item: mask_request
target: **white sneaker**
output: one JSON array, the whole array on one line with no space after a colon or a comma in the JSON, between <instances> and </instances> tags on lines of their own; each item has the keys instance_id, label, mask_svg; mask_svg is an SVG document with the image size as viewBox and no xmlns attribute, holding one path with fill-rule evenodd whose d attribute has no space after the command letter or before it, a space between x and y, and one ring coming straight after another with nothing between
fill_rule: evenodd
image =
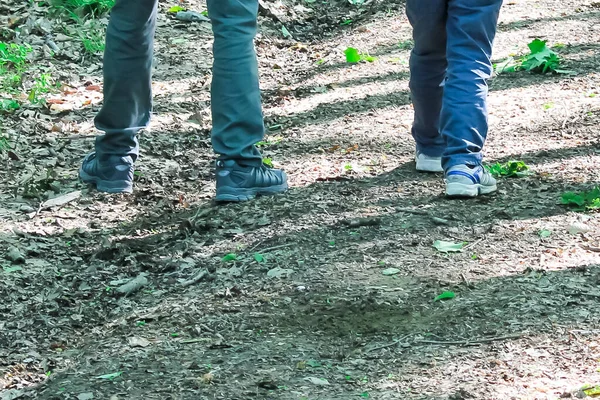
<instances>
[{"instance_id":1,"label":"white sneaker","mask_svg":"<svg viewBox=\"0 0 600 400\"><path fill-rule=\"evenodd\" d=\"M418 152L417 151L415 161L416 159L416 170L423 172L431 172L435 173L444 171L442 167L442 157L436 157L428 156L422 153Z\"/></svg>"},{"instance_id":2,"label":"white sneaker","mask_svg":"<svg viewBox=\"0 0 600 400\"><path fill-rule=\"evenodd\" d=\"M457 165L450 168L445 174L446 190L446 195L452 197L475 197L479 195L492 193L497 190L496 180L492 177L490 173L485 170L483 166L479 165L473 167L466 165Z\"/></svg>"}]
</instances>

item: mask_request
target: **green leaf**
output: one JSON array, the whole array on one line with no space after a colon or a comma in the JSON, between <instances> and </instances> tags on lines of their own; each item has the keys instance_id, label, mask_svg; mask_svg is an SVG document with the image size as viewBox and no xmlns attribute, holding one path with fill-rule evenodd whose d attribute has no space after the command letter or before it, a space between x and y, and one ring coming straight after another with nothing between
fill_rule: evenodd
<instances>
[{"instance_id":1,"label":"green leaf","mask_svg":"<svg viewBox=\"0 0 600 400\"><path fill-rule=\"evenodd\" d=\"M254 256L254 260L259 263L265 262L264 261L264 257L259 253L255 253Z\"/></svg>"},{"instance_id":2,"label":"green leaf","mask_svg":"<svg viewBox=\"0 0 600 400\"><path fill-rule=\"evenodd\" d=\"M546 46L546 42L535 38L528 46L531 53L523 58L519 66L520 69L524 69L531 72L543 73L552 72L556 72L559 68L561 60L557 54Z\"/></svg>"},{"instance_id":3,"label":"green leaf","mask_svg":"<svg viewBox=\"0 0 600 400\"><path fill-rule=\"evenodd\" d=\"M377 58L366 54L360 54L361 60L363 60L371 63L377 60Z\"/></svg>"},{"instance_id":4,"label":"green leaf","mask_svg":"<svg viewBox=\"0 0 600 400\"><path fill-rule=\"evenodd\" d=\"M357 49L356 48L348 47L344 52L346 56L346 61L349 63L357 63L361 61L361 57Z\"/></svg>"},{"instance_id":5,"label":"green leaf","mask_svg":"<svg viewBox=\"0 0 600 400\"><path fill-rule=\"evenodd\" d=\"M388 268L383 270L382 269L382 274L386 276L389 276L398 274L400 271L400 269L396 268Z\"/></svg>"},{"instance_id":6,"label":"green leaf","mask_svg":"<svg viewBox=\"0 0 600 400\"><path fill-rule=\"evenodd\" d=\"M121 370L120 372L116 372L114 373L97 376L96 379L111 380L111 381L118 377L122 375L123 373Z\"/></svg>"},{"instance_id":7,"label":"green leaf","mask_svg":"<svg viewBox=\"0 0 600 400\"><path fill-rule=\"evenodd\" d=\"M600 187L597 187L591 190L576 193L574 192L567 192L561 195L561 203L565 205L575 206L576 209L583 210L585 209L590 210L596 210L600 209Z\"/></svg>"},{"instance_id":8,"label":"green leaf","mask_svg":"<svg viewBox=\"0 0 600 400\"><path fill-rule=\"evenodd\" d=\"M308 360L306 363L306 365L312 368L317 368L322 367L322 364L320 362L313 360Z\"/></svg>"},{"instance_id":9,"label":"green leaf","mask_svg":"<svg viewBox=\"0 0 600 400\"><path fill-rule=\"evenodd\" d=\"M282 26L281 30L284 37L287 38L291 38L292 36L288 29L283 25Z\"/></svg>"},{"instance_id":10,"label":"green leaf","mask_svg":"<svg viewBox=\"0 0 600 400\"><path fill-rule=\"evenodd\" d=\"M500 63L495 65L494 68L496 74L500 74L504 72L515 72L516 68L516 63L513 57L510 57Z\"/></svg>"},{"instance_id":11,"label":"green leaf","mask_svg":"<svg viewBox=\"0 0 600 400\"><path fill-rule=\"evenodd\" d=\"M528 46L532 54L535 54L543 52L546 50L548 50L546 46L546 42L539 39L536 39L529 43Z\"/></svg>"},{"instance_id":12,"label":"green leaf","mask_svg":"<svg viewBox=\"0 0 600 400\"><path fill-rule=\"evenodd\" d=\"M181 11L185 11L185 8L178 5L174 6L173 6L168 9L168 13L176 13Z\"/></svg>"},{"instance_id":13,"label":"green leaf","mask_svg":"<svg viewBox=\"0 0 600 400\"><path fill-rule=\"evenodd\" d=\"M452 299L456 297L455 293L451 291L446 291L442 293L435 298L434 301L435 302L442 300Z\"/></svg>"},{"instance_id":14,"label":"green leaf","mask_svg":"<svg viewBox=\"0 0 600 400\"><path fill-rule=\"evenodd\" d=\"M369 398L370 396L368 392L364 392L359 395L359 396L363 398Z\"/></svg>"},{"instance_id":15,"label":"green leaf","mask_svg":"<svg viewBox=\"0 0 600 400\"><path fill-rule=\"evenodd\" d=\"M551 231L545 229L538 232L538 233L541 238L547 238L551 236Z\"/></svg>"},{"instance_id":16,"label":"green leaf","mask_svg":"<svg viewBox=\"0 0 600 400\"><path fill-rule=\"evenodd\" d=\"M583 393L584 392L586 396L593 396L600 395L600 386L596 386L592 387L583 389Z\"/></svg>"},{"instance_id":17,"label":"green leaf","mask_svg":"<svg viewBox=\"0 0 600 400\"><path fill-rule=\"evenodd\" d=\"M574 193L575 192L565 192L561 197L561 203L565 205L576 205L580 207L582 207L585 203L585 199L583 195Z\"/></svg>"},{"instance_id":18,"label":"green leaf","mask_svg":"<svg viewBox=\"0 0 600 400\"><path fill-rule=\"evenodd\" d=\"M222 262L226 262L233 261L237 260L237 255L234 253L230 253L226 255L221 259Z\"/></svg>"},{"instance_id":19,"label":"green leaf","mask_svg":"<svg viewBox=\"0 0 600 400\"><path fill-rule=\"evenodd\" d=\"M461 252L463 247L465 246L466 242L456 243L445 241L438 240L434 242L433 247L437 249L438 251L446 253L455 252Z\"/></svg>"},{"instance_id":20,"label":"green leaf","mask_svg":"<svg viewBox=\"0 0 600 400\"><path fill-rule=\"evenodd\" d=\"M32 103L35 101L36 97L36 91L37 90L33 89L29 92L28 99L28 101Z\"/></svg>"},{"instance_id":21,"label":"green leaf","mask_svg":"<svg viewBox=\"0 0 600 400\"><path fill-rule=\"evenodd\" d=\"M529 170L529 166L528 166L522 161L513 161L515 160L502 164L498 163L491 165L485 166L489 173L496 177L521 177L528 176L532 174Z\"/></svg>"},{"instance_id":22,"label":"green leaf","mask_svg":"<svg viewBox=\"0 0 600 400\"><path fill-rule=\"evenodd\" d=\"M274 166L271 158L263 158L262 163L263 161L263 164L270 168L273 168Z\"/></svg>"}]
</instances>

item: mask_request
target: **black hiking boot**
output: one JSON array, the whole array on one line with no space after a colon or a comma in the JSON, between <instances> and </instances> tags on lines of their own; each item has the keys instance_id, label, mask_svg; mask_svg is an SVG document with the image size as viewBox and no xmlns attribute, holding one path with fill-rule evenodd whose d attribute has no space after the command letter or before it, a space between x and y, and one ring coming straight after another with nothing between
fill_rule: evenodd
<instances>
[{"instance_id":1,"label":"black hiking boot","mask_svg":"<svg viewBox=\"0 0 600 400\"><path fill-rule=\"evenodd\" d=\"M130 156L111 156L104 160L100 161L94 151L85 157L79 172L79 176L84 183L95 185L98 191L109 193L132 193L133 189L134 163Z\"/></svg>"},{"instance_id":2,"label":"black hiking boot","mask_svg":"<svg viewBox=\"0 0 600 400\"><path fill-rule=\"evenodd\" d=\"M239 164L234 160L218 160L216 164L216 196L215 200L218 202L238 202L247 201L261 195L271 195L285 192L288 188L287 181L287 177L284 171L270 168L264 165L259 167L251 166L243 166Z\"/></svg>"}]
</instances>

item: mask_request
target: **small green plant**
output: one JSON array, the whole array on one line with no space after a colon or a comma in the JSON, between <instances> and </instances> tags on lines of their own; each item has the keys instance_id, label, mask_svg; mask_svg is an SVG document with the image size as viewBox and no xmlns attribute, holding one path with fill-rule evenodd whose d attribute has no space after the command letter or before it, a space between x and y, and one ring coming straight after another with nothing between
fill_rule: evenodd
<instances>
[{"instance_id":1,"label":"small green plant","mask_svg":"<svg viewBox=\"0 0 600 400\"><path fill-rule=\"evenodd\" d=\"M411 50L414 46L414 41L412 40L405 40L407 41L403 41L399 42L398 47L402 50Z\"/></svg>"},{"instance_id":2,"label":"small green plant","mask_svg":"<svg viewBox=\"0 0 600 400\"><path fill-rule=\"evenodd\" d=\"M32 50L30 46L11 43L0 42L0 91L11 93L15 92L22 82L22 76L26 69L26 64L28 63L27 56Z\"/></svg>"},{"instance_id":3,"label":"small green plant","mask_svg":"<svg viewBox=\"0 0 600 400\"><path fill-rule=\"evenodd\" d=\"M181 11L185 11L186 9L183 7L179 5L174 5L176 6L173 6L168 9L168 13L176 13Z\"/></svg>"},{"instance_id":4,"label":"small green plant","mask_svg":"<svg viewBox=\"0 0 600 400\"><path fill-rule=\"evenodd\" d=\"M46 73L42 73L38 78L36 78L35 82L29 93L28 98L29 101L34 104L44 103L46 100L38 96L41 94L46 94L50 92L54 87L52 83L52 79L50 74Z\"/></svg>"},{"instance_id":5,"label":"small green plant","mask_svg":"<svg viewBox=\"0 0 600 400\"><path fill-rule=\"evenodd\" d=\"M523 161L509 161L503 164L499 163L487 166L486 167L489 173L496 177L523 177L531 174L530 169Z\"/></svg>"},{"instance_id":6,"label":"small green plant","mask_svg":"<svg viewBox=\"0 0 600 400\"><path fill-rule=\"evenodd\" d=\"M4 151L8 151L10 149L10 145L7 138L3 137L0 137L0 154L6 152Z\"/></svg>"},{"instance_id":7,"label":"small green plant","mask_svg":"<svg viewBox=\"0 0 600 400\"><path fill-rule=\"evenodd\" d=\"M530 54L526 55L518 60L511 57L499 64L495 65L495 71L499 74L505 72L513 72L523 70L535 73L545 74L549 72L561 74L569 74L573 72L560 69L561 59L558 54L547 47L546 42L539 39L534 39L528 46L530 50Z\"/></svg>"},{"instance_id":8,"label":"small green plant","mask_svg":"<svg viewBox=\"0 0 600 400\"><path fill-rule=\"evenodd\" d=\"M262 163L263 161L263 164L270 168L274 168L273 162L271 158L263 158Z\"/></svg>"},{"instance_id":9,"label":"small green plant","mask_svg":"<svg viewBox=\"0 0 600 400\"><path fill-rule=\"evenodd\" d=\"M20 104L16 101L12 99L0 99L0 112L10 112L16 110L20 108Z\"/></svg>"},{"instance_id":10,"label":"small green plant","mask_svg":"<svg viewBox=\"0 0 600 400\"><path fill-rule=\"evenodd\" d=\"M347 63L357 63L361 61L373 62L377 60L377 58L369 55L365 53L360 53L357 49L352 47L348 47L344 52L346 59Z\"/></svg>"},{"instance_id":11,"label":"small green plant","mask_svg":"<svg viewBox=\"0 0 600 400\"><path fill-rule=\"evenodd\" d=\"M96 17L106 14L115 4L115 0L51 0L51 6L55 9L66 13L76 20L87 16Z\"/></svg>"},{"instance_id":12,"label":"small green plant","mask_svg":"<svg viewBox=\"0 0 600 400\"><path fill-rule=\"evenodd\" d=\"M223 262L236 261L238 258L237 254L233 253L230 253L222 257L221 261Z\"/></svg>"},{"instance_id":13,"label":"small green plant","mask_svg":"<svg viewBox=\"0 0 600 400\"><path fill-rule=\"evenodd\" d=\"M257 143L256 144L257 147L263 147L275 145L280 143L283 139L281 136L278 136L274 138L273 139L264 141L260 141Z\"/></svg>"},{"instance_id":14,"label":"small green plant","mask_svg":"<svg viewBox=\"0 0 600 400\"><path fill-rule=\"evenodd\" d=\"M105 33L103 27L96 23L90 23L78 30L78 37L81 42L86 53L95 55L103 52L105 47Z\"/></svg>"},{"instance_id":15,"label":"small green plant","mask_svg":"<svg viewBox=\"0 0 600 400\"><path fill-rule=\"evenodd\" d=\"M567 192L561 195L561 204L574 207L579 211L588 210L600 210L600 187L597 187L591 190L579 192Z\"/></svg>"}]
</instances>

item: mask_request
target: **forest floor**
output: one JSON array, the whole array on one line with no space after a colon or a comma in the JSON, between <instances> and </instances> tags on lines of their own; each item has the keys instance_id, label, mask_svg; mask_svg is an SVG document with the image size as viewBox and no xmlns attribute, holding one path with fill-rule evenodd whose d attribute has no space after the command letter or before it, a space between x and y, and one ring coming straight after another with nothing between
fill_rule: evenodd
<instances>
[{"instance_id":1,"label":"forest floor","mask_svg":"<svg viewBox=\"0 0 600 400\"><path fill-rule=\"evenodd\" d=\"M595 392L584 387L600 384L600 214L574 211L560 203L563 192L591 190L600 183L600 3L586 0L513 0L504 2L493 60L526 53L528 43L536 38L547 40L574 74L540 75L521 72L499 74L490 81L490 134L486 149L486 164L522 159L533 173L520 178L500 178L498 194L471 200L445 199L442 176L414 172L414 143L409 133L412 115L407 81L411 34L402 1L382 0L360 8L347 2L264 1L257 44L268 135L260 148L289 174L290 192L242 204L214 205L213 157L209 137L210 25L178 21L167 10L176 3L160 3L154 82L155 114L151 127L141 135L142 156L137 166L135 192L129 196L101 194L77 181L77 166L93 145L93 118L101 101L101 55L84 51L74 31L88 28L87 45L94 52L93 24L106 25L106 16L79 27L48 12L46 4L9 0L0 4L0 24L6 41L31 44L31 77L43 70L62 88L43 94L46 103L19 98L21 109L0 113L0 133L6 145L0 152L0 399L429 399L533 399L582 398ZM373 63L346 64L343 50L350 46L377 58ZM432 247L437 239L463 244L462 252L446 253ZM147 282L141 289L121 296L119 289L133 278ZM199 12L206 6L192 0L183 5ZM443 302L433 300L447 290L456 296Z\"/></svg>"}]
</instances>

